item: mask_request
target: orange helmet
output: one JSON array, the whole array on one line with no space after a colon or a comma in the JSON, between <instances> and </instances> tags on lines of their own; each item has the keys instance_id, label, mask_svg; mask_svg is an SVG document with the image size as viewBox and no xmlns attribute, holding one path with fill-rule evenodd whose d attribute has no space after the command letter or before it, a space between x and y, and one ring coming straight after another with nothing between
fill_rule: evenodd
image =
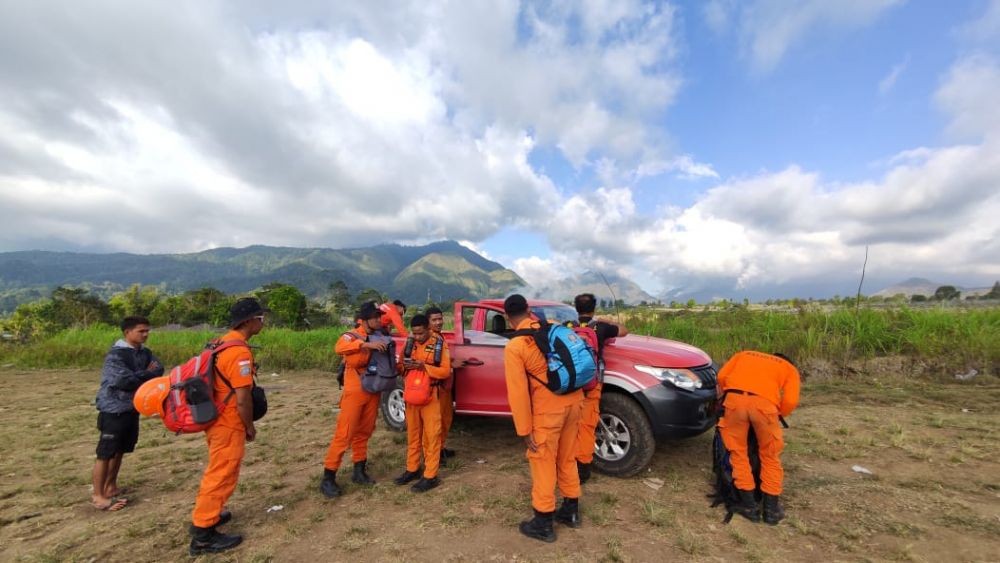
<instances>
[{"instance_id":1,"label":"orange helmet","mask_svg":"<svg viewBox=\"0 0 1000 563\"><path fill-rule=\"evenodd\" d=\"M163 412L163 404L170 391L170 385L169 376L163 376L151 379L139 387L134 396L133 403L136 410L141 414L147 416L162 416Z\"/></svg>"}]
</instances>

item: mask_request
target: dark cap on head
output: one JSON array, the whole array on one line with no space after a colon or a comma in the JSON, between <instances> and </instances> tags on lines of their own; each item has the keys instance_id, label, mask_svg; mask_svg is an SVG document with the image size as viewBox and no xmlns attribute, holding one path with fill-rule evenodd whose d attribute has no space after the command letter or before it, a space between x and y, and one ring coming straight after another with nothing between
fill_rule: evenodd
<instances>
[{"instance_id":1,"label":"dark cap on head","mask_svg":"<svg viewBox=\"0 0 1000 563\"><path fill-rule=\"evenodd\" d=\"M508 316L515 315L520 315L526 313L528 309L528 304L525 297L519 294L513 294L505 299L504 304L504 311Z\"/></svg>"},{"instance_id":2,"label":"dark cap on head","mask_svg":"<svg viewBox=\"0 0 1000 563\"><path fill-rule=\"evenodd\" d=\"M230 328L235 328L254 317L262 315L270 311L264 308L256 298L250 297L238 299L231 307L229 324Z\"/></svg>"},{"instance_id":3,"label":"dark cap on head","mask_svg":"<svg viewBox=\"0 0 1000 563\"><path fill-rule=\"evenodd\" d=\"M368 301L361 305L357 313L356 318L362 320L367 320L372 318L381 317L381 312L373 301Z\"/></svg>"}]
</instances>

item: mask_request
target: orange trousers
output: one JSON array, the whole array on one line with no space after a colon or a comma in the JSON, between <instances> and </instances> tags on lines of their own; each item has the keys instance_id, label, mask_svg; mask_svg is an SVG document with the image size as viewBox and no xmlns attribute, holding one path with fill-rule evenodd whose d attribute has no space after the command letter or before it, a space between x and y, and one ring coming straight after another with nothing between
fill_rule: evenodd
<instances>
[{"instance_id":1,"label":"orange trousers","mask_svg":"<svg viewBox=\"0 0 1000 563\"><path fill-rule=\"evenodd\" d=\"M595 451L596 430L599 420L601 392L601 385L585 393L585 397L582 404L582 408L577 437L576 461L586 464L592 463Z\"/></svg>"},{"instance_id":2,"label":"orange trousers","mask_svg":"<svg viewBox=\"0 0 1000 563\"><path fill-rule=\"evenodd\" d=\"M243 429L238 430L216 424L208 428L205 433L209 454L209 459L201 483L192 515L192 522L194 526L205 528L214 526L219 520L219 516L228 500L236 488L242 459L245 451L246 435Z\"/></svg>"},{"instance_id":3,"label":"orange trousers","mask_svg":"<svg viewBox=\"0 0 1000 563\"><path fill-rule=\"evenodd\" d=\"M441 446L443 449L447 441L450 428L452 424L454 413L454 407L453 403L452 390L442 386L440 389L440 394L437 401L440 403L441 417Z\"/></svg>"},{"instance_id":4,"label":"orange trousers","mask_svg":"<svg viewBox=\"0 0 1000 563\"><path fill-rule=\"evenodd\" d=\"M580 417L580 403L575 403L555 412L534 413L532 417L532 436L538 447L536 451L527 450L526 454L529 464L532 481L532 507L539 512L554 512L556 505L556 498L553 490L557 487L564 498L579 498L581 491L575 457L578 428Z\"/></svg>"},{"instance_id":5,"label":"orange trousers","mask_svg":"<svg viewBox=\"0 0 1000 563\"><path fill-rule=\"evenodd\" d=\"M406 404L406 420L408 441L406 471L414 472L419 470L422 451L424 462L423 476L428 479L436 477L439 469L442 444L441 425L442 408L436 392L432 390L432 401L426 405L419 406Z\"/></svg>"},{"instance_id":6,"label":"orange trousers","mask_svg":"<svg viewBox=\"0 0 1000 563\"><path fill-rule=\"evenodd\" d=\"M760 486L763 492L772 495L780 495L782 491L783 473L780 457L784 445L777 407L768 400L758 396L729 393L726 397L724 405L725 413L718 423L724 444L729 453L733 469L733 476L736 488L751 491L756 488L748 455L747 441L749 428L752 427L757 439L761 463Z\"/></svg>"},{"instance_id":7,"label":"orange trousers","mask_svg":"<svg viewBox=\"0 0 1000 563\"><path fill-rule=\"evenodd\" d=\"M343 455L349 447L352 451L352 462L367 460L367 453L368 441L374 431L380 396L376 394L367 393L359 388L355 389L346 388L341 398L340 409L335 428L324 462L324 468L334 471L339 469Z\"/></svg>"}]
</instances>

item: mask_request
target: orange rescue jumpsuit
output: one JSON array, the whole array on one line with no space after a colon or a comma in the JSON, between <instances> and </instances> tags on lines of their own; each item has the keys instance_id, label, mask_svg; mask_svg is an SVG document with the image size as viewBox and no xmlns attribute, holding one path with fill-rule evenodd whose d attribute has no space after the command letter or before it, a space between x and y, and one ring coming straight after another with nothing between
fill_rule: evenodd
<instances>
[{"instance_id":1,"label":"orange rescue jumpsuit","mask_svg":"<svg viewBox=\"0 0 1000 563\"><path fill-rule=\"evenodd\" d=\"M438 399L441 409L441 449L445 447L454 415L453 392L454 378L453 380L453 370L449 376L438 389L439 392ZM434 335L440 338L444 338L443 334L435 331ZM445 350L448 346L445 342Z\"/></svg>"},{"instance_id":2,"label":"orange rescue jumpsuit","mask_svg":"<svg viewBox=\"0 0 1000 563\"><path fill-rule=\"evenodd\" d=\"M603 382L598 382L595 388L585 392L582 408L577 441L576 461L585 464L592 463L595 451L596 431L600 416L600 403L602 392ZM595 326L598 337L598 352L603 349L606 340L615 336L606 336L603 340L601 336L609 329ZM588 327L590 319L584 323L581 318L581 324ZM616 337L619 331L615 326L613 333ZM608 323L603 323L606 328Z\"/></svg>"},{"instance_id":3,"label":"orange rescue jumpsuit","mask_svg":"<svg viewBox=\"0 0 1000 563\"><path fill-rule=\"evenodd\" d=\"M324 468L334 471L339 469L343 455L349 446L352 451L352 462L367 460L368 441L374 431L380 395L366 392L361 385L361 372L367 368L371 352L362 348L368 333L363 325L339 337L335 347L335 352L343 357L345 368L344 386L340 404L340 412L337 419L334 432L324 462Z\"/></svg>"},{"instance_id":4,"label":"orange rescue jumpsuit","mask_svg":"<svg viewBox=\"0 0 1000 563\"><path fill-rule=\"evenodd\" d=\"M246 430L237 408L235 394L219 377L215 377L214 386L215 397L226 397L233 393L226 402L215 423L204 431L210 456L201 483L192 515L192 525L203 528L212 527L217 523L224 506L236 488L241 464L245 452ZM252 385L255 368L251 348L242 346L235 346L220 352L216 357L216 367L226 378L234 388L248 387ZM243 342L244 336L234 329L222 337L223 341L238 340Z\"/></svg>"},{"instance_id":5,"label":"orange rescue jumpsuit","mask_svg":"<svg viewBox=\"0 0 1000 563\"><path fill-rule=\"evenodd\" d=\"M415 472L419 469L421 452L423 450L424 464L423 478L430 479L436 477L439 469L442 444L440 391L451 372L450 357L446 342L442 348L441 361L439 366L433 365L434 345L441 336L434 334L423 343L415 342L411 358L425 363L422 370L411 370L407 372L405 384L409 385L410 378L419 376L430 377L435 381L431 389L431 401L425 405L406 405L406 416L408 441L406 469L410 472Z\"/></svg>"},{"instance_id":6,"label":"orange rescue jumpsuit","mask_svg":"<svg viewBox=\"0 0 1000 563\"><path fill-rule=\"evenodd\" d=\"M409 335L405 324L394 304L386 303L378 307L381 313L381 320L386 334L391 334L390 326L396 330L394 336L405 338Z\"/></svg>"},{"instance_id":7,"label":"orange rescue jumpsuit","mask_svg":"<svg viewBox=\"0 0 1000 563\"><path fill-rule=\"evenodd\" d=\"M782 493L783 471L780 458L784 445L779 415L788 417L798 404L800 391L800 376L796 368L788 362L776 356L754 351L741 351L731 358L718 374L718 392L725 397L725 412L718 424L723 441L730 454L735 484L738 489L752 491L755 487L747 449L748 430L752 426L758 442L761 465L761 489L764 493L777 496Z\"/></svg>"},{"instance_id":8,"label":"orange rescue jumpsuit","mask_svg":"<svg viewBox=\"0 0 1000 563\"><path fill-rule=\"evenodd\" d=\"M546 360L530 337L514 337L506 346L504 354L505 374L508 398L517 434L522 437L531 435L537 446L537 451L526 450L532 481L532 507L540 513L555 512L556 502L554 490L557 485L564 498L579 498L581 490L575 458L577 432L583 398L583 392L579 390L563 395L554 394L535 378L547 382L547 367ZM537 329L540 323L524 318L515 329Z\"/></svg>"}]
</instances>

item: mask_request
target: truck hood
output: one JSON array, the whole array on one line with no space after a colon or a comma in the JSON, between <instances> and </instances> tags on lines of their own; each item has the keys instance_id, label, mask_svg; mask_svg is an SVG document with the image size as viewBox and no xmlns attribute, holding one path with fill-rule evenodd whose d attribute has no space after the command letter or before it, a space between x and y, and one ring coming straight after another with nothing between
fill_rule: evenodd
<instances>
[{"instance_id":1,"label":"truck hood","mask_svg":"<svg viewBox=\"0 0 1000 563\"><path fill-rule=\"evenodd\" d=\"M630 334L609 341L605 348L604 357L609 363L613 361L626 361L659 367L687 368L698 367L711 363L711 358L704 352L698 348L676 341L654 337Z\"/></svg>"}]
</instances>

